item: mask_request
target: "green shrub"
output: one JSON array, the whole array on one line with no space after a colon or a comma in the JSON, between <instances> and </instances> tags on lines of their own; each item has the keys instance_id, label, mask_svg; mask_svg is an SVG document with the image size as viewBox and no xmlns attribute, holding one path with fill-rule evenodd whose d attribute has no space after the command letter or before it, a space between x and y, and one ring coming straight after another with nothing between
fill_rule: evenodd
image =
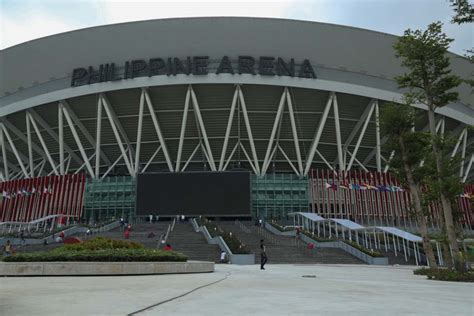
<instances>
[{"instance_id":1,"label":"green shrub","mask_svg":"<svg viewBox=\"0 0 474 316\"><path fill-rule=\"evenodd\" d=\"M364 247L353 241L343 240L343 242L351 246L368 255L372 257L384 257L384 255L376 251L371 250Z\"/></svg>"},{"instance_id":2,"label":"green shrub","mask_svg":"<svg viewBox=\"0 0 474 316\"><path fill-rule=\"evenodd\" d=\"M416 275L426 275L428 279L435 280L443 281L466 282L474 282L474 272L470 271L466 272L460 272L452 269L440 268L436 269L420 268L422 269L417 269L412 272Z\"/></svg>"},{"instance_id":3,"label":"green shrub","mask_svg":"<svg viewBox=\"0 0 474 316\"><path fill-rule=\"evenodd\" d=\"M120 240L110 239L102 237L97 237L80 243L74 244L67 244L54 250L59 251L77 251L92 250L115 249L141 249L145 247L141 244L136 242Z\"/></svg>"},{"instance_id":4,"label":"green shrub","mask_svg":"<svg viewBox=\"0 0 474 316\"><path fill-rule=\"evenodd\" d=\"M312 234L313 233L306 230L303 230L302 233L308 237L316 241L317 242L332 242L338 240L333 238L328 238L320 237L316 235Z\"/></svg>"},{"instance_id":5,"label":"green shrub","mask_svg":"<svg viewBox=\"0 0 474 316\"><path fill-rule=\"evenodd\" d=\"M183 262L187 261L187 257L182 254L177 252L143 248L144 249L123 249L112 249L73 251L68 252L66 251L54 252L56 251L29 253L19 254L12 256L3 257L2 260L6 262L47 262L78 261L82 262L84 261L115 262L121 262L166 261L172 261Z\"/></svg>"},{"instance_id":6,"label":"green shrub","mask_svg":"<svg viewBox=\"0 0 474 316\"><path fill-rule=\"evenodd\" d=\"M110 239L102 237L95 238L78 244L67 244L46 252L26 253L18 254L11 256L3 257L2 260L6 262L44 262L67 261L101 261L105 262L130 261L187 261L187 257L180 253L172 251L168 251L146 248L140 243L128 241Z\"/></svg>"},{"instance_id":7,"label":"green shrub","mask_svg":"<svg viewBox=\"0 0 474 316\"><path fill-rule=\"evenodd\" d=\"M276 222L270 222L270 226L271 225L278 230L282 232L294 231L296 229L293 227L285 227L281 225Z\"/></svg>"}]
</instances>

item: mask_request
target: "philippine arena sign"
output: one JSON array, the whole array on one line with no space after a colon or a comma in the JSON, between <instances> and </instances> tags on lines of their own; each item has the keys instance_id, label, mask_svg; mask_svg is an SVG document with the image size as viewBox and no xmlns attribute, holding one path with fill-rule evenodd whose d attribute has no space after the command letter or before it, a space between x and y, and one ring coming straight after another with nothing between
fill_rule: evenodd
<instances>
[{"instance_id":1,"label":"philippine arena sign","mask_svg":"<svg viewBox=\"0 0 474 316\"><path fill-rule=\"evenodd\" d=\"M207 56L192 56L185 59L175 58L152 58L148 60L140 59L126 61L123 65L118 66L113 63L102 64L97 67L90 66L86 68L82 67L74 69L72 73L71 86L73 87L91 84L100 82L115 81L140 77L166 75L168 76L180 74L191 75L206 75L210 73L220 74L222 73L233 74L247 74L269 76L286 76L304 78L316 79L316 75L312 65L308 59L304 59L302 63L296 64L293 58L285 60L279 57L273 57L263 56L256 58L249 56L238 56L238 60L230 60L227 55L217 60L212 60Z\"/></svg>"}]
</instances>

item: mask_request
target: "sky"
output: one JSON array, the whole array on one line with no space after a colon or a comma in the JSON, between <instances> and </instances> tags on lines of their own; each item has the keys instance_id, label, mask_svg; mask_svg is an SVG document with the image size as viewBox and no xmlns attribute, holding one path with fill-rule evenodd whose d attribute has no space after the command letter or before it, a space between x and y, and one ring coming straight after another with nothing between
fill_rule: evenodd
<instances>
[{"instance_id":1,"label":"sky","mask_svg":"<svg viewBox=\"0 0 474 316\"><path fill-rule=\"evenodd\" d=\"M100 25L160 18L206 16L242 16L284 18L322 22L352 26L398 35L402 35L405 29L425 29L427 25L435 21L444 22L444 31L455 40L451 45L450 51L461 54L474 46L474 33L472 25L465 24L460 26L449 22L453 13L450 7L451 0L282 0L278 1L262 0L242 0L238 1L224 0L197 1L189 0L177 0L171 1L153 0L0 0L0 50L23 42L50 35L73 30Z\"/></svg>"}]
</instances>

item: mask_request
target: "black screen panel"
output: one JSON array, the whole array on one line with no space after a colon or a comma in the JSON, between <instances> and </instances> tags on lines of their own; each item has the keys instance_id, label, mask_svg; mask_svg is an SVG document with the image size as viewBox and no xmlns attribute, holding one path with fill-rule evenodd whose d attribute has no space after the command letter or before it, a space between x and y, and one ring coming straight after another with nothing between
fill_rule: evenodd
<instances>
[{"instance_id":1,"label":"black screen panel","mask_svg":"<svg viewBox=\"0 0 474 316\"><path fill-rule=\"evenodd\" d=\"M203 172L157 173L139 174L137 178L137 198L136 211L137 215L147 215L151 214L165 216L185 215L190 216L196 215L213 216L249 216L251 212L250 172L239 172Z\"/></svg>"}]
</instances>

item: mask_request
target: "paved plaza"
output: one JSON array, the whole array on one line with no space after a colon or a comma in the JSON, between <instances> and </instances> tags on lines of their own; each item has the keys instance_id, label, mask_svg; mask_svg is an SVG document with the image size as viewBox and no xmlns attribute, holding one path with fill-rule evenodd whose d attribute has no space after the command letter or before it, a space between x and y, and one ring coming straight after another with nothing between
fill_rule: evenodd
<instances>
[{"instance_id":1,"label":"paved plaza","mask_svg":"<svg viewBox=\"0 0 474 316\"><path fill-rule=\"evenodd\" d=\"M0 278L0 315L178 315L388 315L474 315L474 284L432 281L412 274L413 267L382 267L359 265L273 265L269 264L264 272L257 266L216 265L216 272L203 274L106 277L34 277Z\"/></svg>"}]
</instances>

